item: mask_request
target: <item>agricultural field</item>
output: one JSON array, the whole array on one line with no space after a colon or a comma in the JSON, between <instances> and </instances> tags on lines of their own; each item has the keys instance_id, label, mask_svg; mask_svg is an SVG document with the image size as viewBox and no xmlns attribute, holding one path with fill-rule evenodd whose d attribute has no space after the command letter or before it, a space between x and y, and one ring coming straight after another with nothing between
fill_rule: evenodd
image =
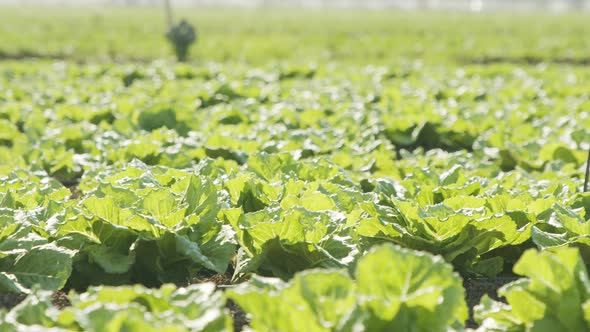
<instances>
[{"instance_id":1,"label":"agricultural field","mask_svg":"<svg viewBox=\"0 0 590 332\"><path fill-rule=\"evenodd\" d=\"M177 63L164 37L165 19L159 9L21 9L0 7L0 331L590 331L590 193L583 193L584 172L590 144L590 18L584 15L439 13L193 9L178 11L198 27L199 39L186 63Z\"/></svg>"}]
</instances>

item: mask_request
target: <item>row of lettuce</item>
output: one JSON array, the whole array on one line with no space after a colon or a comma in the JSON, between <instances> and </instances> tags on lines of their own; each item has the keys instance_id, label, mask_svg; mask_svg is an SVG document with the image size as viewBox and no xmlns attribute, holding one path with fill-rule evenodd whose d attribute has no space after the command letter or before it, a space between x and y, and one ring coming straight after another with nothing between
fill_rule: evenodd
<instances>
[{"instance_id":1,"label":"row of lettuce","mask_svg":"<svg viewBox=\"0 0 590 332\"><path fill-rule=\"evenodd\" d=\"M141 159L146 164L185 168L204 158L222 158L237 165L245 164L250 156L261 151L269 153L288 152L303 158L327 156L357 179L369 177L399 177L395 163L403 149L441 149L448 151L469 150L479 159L490 161L505 171L521 168L530 171L575 169L585 160L584 145L590 134L588 87L581 83L590 79L588 72L577 68L543 67L516 69L511 66L469 67L462 69L422 68L418 66L347 68L335 65L331 67L293 66L259 68L211 66L173 66L157 63L144 66L120 65L27 64L11 63L0 68L0 167L5 170L16 167L38 166L44 168L50 175L64 180L77 178L91 166Z\"/></svg>"},{"instance_id":2,"label":"row of lettuce","mask_svg":"<svg viewBox=\"0 0 590 332\"><path fill-rule=\"evenodd\" d=\"M0 74L0 291L31 294L27 300L4 317L5 329L27 330L29 324L55 329L116 331L125 329L212 330L231 329L224 302L229 297L251 314L251 329L268 331L315 330L361 331L372 330L432 330L461 329L467 316L460 279L453 270L464 276L492 276L513 271L530 278L503 289L508 305L484 299L476 314L486 330L585 330L587 299L584 263L590 262L589 194L579 192L590 118L586 71L569 68L551 68L475 67L456 71L366 67L363 71L320 68L264 69L236 68L229 80L228 68L152 65L140 67L94 65L76 66L57 63L4 66ZM232 283L249 282L223 294L210 285L177 288L168 285L158 290L129 286L158 287L165 283L185 285L195 278L213 273L232 274ZM89 292L72 296L73 307L58 312L48 304L48 293L62 288L84 289L90 286ZM565 295L576 300L561 307L558 303ZM532 261L543 261L545 265L526 267ZM549 282L546 273L562 273ZM278 306L287 298L292 306Z\"/></svg>"},{"instance_id":3,"label":"row of lettuce","mask_svg":"<svg viewBox=\"0 0 590 332\"><path fill-rule=\"evenodd\" d=\"M298 273L288 283L276 278L253 276L251 280L224 292L216 289L214 283L204 283L178 288L170 284L154 290L143 286L91 287L84 293L70 292L71 306L59 310L51 305L51 292L36 289L21 303L8 312L0 311L0 329L7 331L233 331L232 319L225 302L232 299L248 314L249 324L247 331L464 331L467 312L461 278L441 257L388 244L375 247L360 260L352 277L347 271L340 269L313 269ZM502 287L499 292L507 302L496 302L485 295L475 310L475 317L480 326L476 331L586 331L590 329L590 281L587 270L577 249L562 248L552 251L527 250L515 266L514 272L525 277Z\"/></svg>"},{"instance_id":4,"label":"row of lettuce","mask_svg":"<svg viewBox=\"0 0 590 332\"><path fill-rule=\"evenodd\" d=\"M312 268L345 268L352 271L359 259L374 245L387 242L440 255L464 275L493 276L508 272L525 249L532 248L547 249L564 246L579 247L584 257L588 257L590 224L586 222L590 201L590 194L578 193L579 180L551 181L527 178L525 173L500 173L496 178L482 178L458 164L440 175L429 169L409 166L415 172L402 181L383 179L358 183L348 178L346 173L325 159L297 161L289 154L262 154L250 158L248 165L240 169L224 169L225 162L206 159L191 169L180 170L161 166L149 166L137 160L128 164L100 167L85 174L75 194L41 170L14 170L0 180L0 290L27 292L34 284L41 283L42 288L55 290L65 287L83 288L89 285L139 283L150 286L168 282L182 283L204 272L225 273L230 269L236 282L254 273L288 280L297 272Z\"/></svg>"}]
</instances>

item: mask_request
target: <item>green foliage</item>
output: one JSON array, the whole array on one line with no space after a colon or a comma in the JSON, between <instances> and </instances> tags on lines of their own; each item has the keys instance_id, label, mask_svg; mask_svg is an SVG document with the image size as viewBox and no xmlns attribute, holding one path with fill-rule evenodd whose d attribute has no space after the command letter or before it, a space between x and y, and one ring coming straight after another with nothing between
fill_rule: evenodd
<instances>
[{"instance_id":1,"label":"green foliage","mask_svg":"<svg viewBox=\"0 0 590 332\"><path fill-rule=\"evenodd\" d=\"M233 233L229 226L222 224L217 218L222 202L215 186L209 181L191 171L180 171L159 167L151 168L137 160L123 169L109 168L94 173L91 178L84 178L80 186L91 193L80 201L79 206L67 212L64 222L56 225L56 234L63 238L62 245L79 249L74 264L76 281L92 280L91 284L100 282L103 277L109 278L118 276L119 281L134 280L156 285L161 282L181 282L191 279L202 267L220 273L224 273L236 248ZM74 237L76 241L70 241L69 237ZM104 275L97 278L97 273Z\"/></svg>"},{"instance_id":2,"label":"green foliage","mask_svg":"<svg viewBox=\"0 0 590 332\"><path fill-rule=\"evenodd\" d=\"M461 326L467 317L467 312L461 280L441 258L418 252L409 251L392 245L384 245L375 248L360 260L355 275L357 280L351 280L347 274L338 270L309 270L298 274L288 283L269 278L253 277L250 282L230 291L228 296L235 301L248 313L252 315L251 327L258 331L391 331L443 331L453 326Z\"/></svg>"},{"instance_id":3,"label":"green foliage","mask_svg":"<svg viewBox=\"0 0 590 332\"><path fill-rule=\"evenodd\" d=\"M582 65L587 60L590 43L585 37L589 32L585 13L564 13L522 12L518 19L501 13L481 15L464 12L450 15L446 13L384 10L356 10L316 11L289 9L238 10L229 8L201 8L195 9L181 8L178 13L189 22L197 22L201 36L198 48L193 50L194 58L221 63L242 62L258 66L272 62L286 62L289 66L283 72L283 77L305 77L309 72L294 71L305 62L392 65L420 59L425 64L466 64L507 63L515 66L534 65L542 61L561 63L573 62ZM57 8L13 8L6 5L0 13L0 54L11 56L63 56L74 59L151 60L169 56L169 49L163 46L162 32L167 29L161 8L140 7L126 8L122 6L92 10L74 8L64 11ZM482 90L473 92L467 91L464 95L485 101L495 99L494 91ZM454 95L454 88L439 87L435 92L438 99ZM408 71L403 69L388 75L394 78L404 78Z\"/></svg>"},{"instance_id":4,"label":"green foliage","mask_svg":"<svg viewBox=\"0 0 590 332\"><path fill-rule=\"evenodd\" d=\"M355 68L300 66L268 67L257 70L227 65L234 73L230 82L214 66L198 68L155 63L148 66L102 65L64 69L66 81L81 88L50 90L38 99L28 98L37 90L33 80L48 83L57 79L57 73L41 63L30 67L10 65L17 74L10 82L22 92L2 95L8 106L1 112L6 125L5 138L19 143L0 148L0 176L1 240L27 250L2 249L0 261L3 288L26 293L38 280L45 289L106 284L117 285L138 282L154 287L164 282L183 283L201 274L224 273L231 266L235 282L256 274L288 280L297 273L311 268L343 268L354 272L357 261L375 245L387 242L440 255L464 275L495 275L507 272L527 247L578 246L588 262L587 198L579 191L586 121L583 115L586 105L575 86L561 88L558 67L541 72L526 70L526 78L501 67L469 68L462 75L446 70L422 73L408 68L364 68L365 76L353 76ZM538 103L536 96L515 91L532 77L545 85L546 91L555 91L553 108ZM495 118L477 108L506 108L506 100L538 108L533 116L526 109L502 112L511 127L499 125ZM48 254L53 269L25 270L26 252L34 248ZM458 93L449 76L465 85L495 92L499 98L486 101ZM442 90L461 104L442 109L434 91ZM77 188L66 189L59 181L68 184L71 178L81 180ZM21 270L36 274L36 279L17 278ZM32 102L35 107L24 115L17 111ZM535 141L541 136L557 144L541 145ZM344 88L333 81L345 78L352 86ZM426 102L411 92L426 89ZM560 126L548 126L568 111ZM132 85L121 80L129 73L134 73ZM110 104L104 105L98 97L109 95ZM416 106L426 103L425 112L417 113ZM568 69L570 74L585 77L583 72ZM403 69L403 82L394 77Z\"/></svg>"},{"instance_id":5,"label":"green foliage","mask_svg":"<svg viewBox=\"0 0 590 332\"><path fill-rule=\"evenodd\" d=\"M520 273L529 278L504 288L507 305L484 298L478 314L485 330L585 330L588 313L584 264L590 263L590 195L580 192L590 128L589 69L580 65L588 55L587 18L575 16L471 16L378 12L305 13L274 11L222 12L207 10L185 14L206 32L193 62L139 61L165 56L160 40L146 38L162 31L150 10L97 12L91 17L84 11L18 13L16 8L0 10L0 58L36 55L52 59L0 60L0 292L30 293L26 302L8 314L0 313L0 330L68 329L73 330L228 330L222 293L210 286L181 287L208 278L224 283L245 282L229 294L252 315L250 328L264 330L387 330L462 330L466 316L460 279L453 270L465 277ZM49 292L66 289L89 291L71 297L74 307L58 311L49 304ZM172 39L186 43L196 38L186 24L171 33Z\"/></svg>"},{"instance_id":6,"label":"green foliage","mask_svg":"<svg viewBox=\"0 0 590 332\"><path fill-rule=\"evenodd\" d=\"M15 331L39 329L55 331L99 331L108 332L123 331L180 331L194 331L211 332L232 331L230 318L224 307L225 302L221 293L216 291L214 284L207 283L177 289L171 285L165 285L158 289L147 289L141 286L109 287L95 287L82 294L71 293L69 298L73 306L58 310L52 307L50 293L45 291L36 290L21 303L6 314L0 326L3 331Z\"/></svg>"},{"instance_id":7,"label":"green foliage","mask_svg":"<svg viewBox=\"0 0 590 332\"><path fill-rule=\"evenodd\" d=\"M507 299L507 304L495 301L486 296L482 300L480 305L475 308L476 318L482 323L481 331L549 331L553 330L572 331L584 331L590 329L590 281L586 268L577 249L561 249L539 252L532 250L525 252L514 268L514 272L527 277L506 285L500 289L499 294Z\"/></svg>"}]
</instances>

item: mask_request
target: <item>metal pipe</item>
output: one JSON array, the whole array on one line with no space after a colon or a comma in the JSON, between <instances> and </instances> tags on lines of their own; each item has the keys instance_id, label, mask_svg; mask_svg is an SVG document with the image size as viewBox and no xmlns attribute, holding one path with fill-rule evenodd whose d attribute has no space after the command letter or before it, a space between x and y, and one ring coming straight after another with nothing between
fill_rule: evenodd
<instances>
[{"instance_id":1,"label":"metal pipe","mask_svg":"<svg viewBox=\"0 0 590 332\"><path fill-rule=\"evenodd\" d=\"M589 148L585 174L585 178L583 191L586 192L588 191L588 187L590 172L590 148Z\"/></svg>"},{"instance_id":2,"label":"metal pipe","mask_svg":"<svg viewBox=\"0 0 590 332\"><path fill-rule=\"evenodd\" d=\"M170 28L172 27L173 21L173 16L170 0L166 0L164 1L167 20L167 27Z\"/></svg>"}]
</instances>

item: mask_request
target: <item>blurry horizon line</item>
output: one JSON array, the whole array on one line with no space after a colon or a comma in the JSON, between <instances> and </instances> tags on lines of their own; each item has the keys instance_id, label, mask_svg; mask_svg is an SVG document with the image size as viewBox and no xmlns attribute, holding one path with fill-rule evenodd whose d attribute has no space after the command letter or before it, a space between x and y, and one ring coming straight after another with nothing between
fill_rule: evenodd
<instances>
[{"instance_id":1,"label":"blurry horizon line","mask_svg":"<svg viewBox=\"0 0 590 332\"><path fill-rule=\"evenodd\" d=\"M312 9L364 9L371 10L394 9L398 10L469 11L475 12L504 10L517 11L545 10L555 12L581 11L590 12L590 0L455 0L310 0L171 0L173 6L183 8L231 8L242 9L289 8ZM0 0L0 6L13 6L22 7L39 6L62 7L129 7L133 8L142 7L158 7L164 4L162 0L54 0Z\"/></svg>"}]
</instances>

